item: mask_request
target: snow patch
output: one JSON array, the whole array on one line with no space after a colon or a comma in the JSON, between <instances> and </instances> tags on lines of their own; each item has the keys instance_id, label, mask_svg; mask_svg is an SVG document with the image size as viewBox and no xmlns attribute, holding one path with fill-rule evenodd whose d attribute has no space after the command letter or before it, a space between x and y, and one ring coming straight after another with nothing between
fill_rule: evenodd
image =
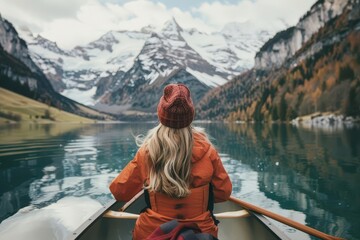
<instances>
[{"instance_id":1,"label":"snow patch","mask_svg":"<svg viewBox=\"0 0 360 240\"><path fill-rule=\"evenodd\" d=\"M217 86L225 84L227 81L227 80L217 75L212 76L207 74L207 73L200 72L193 70L190 68L186 68L187 73L188 72L198 79L198 80L211 87L217 87Z\"/></svg>"},{"instance_id":2,"label":"snow patch","mask_svg":"<svg viewBox=\"0 0 360 240\"><path fill-rule=\"evenodd\" d=\"M94 101L93 97L95 94L97 89L96 85L89 90L81 90L76 88L68 89L64 90L61 94L77 102L81 103L85 105L92 106L95 104L95 99Z\"/></svg>"},{"instance_id":3,"label":"snow patch","mask_svg":"<svg viewBox=\"0 0 360 240\"><path fill-rule=\"evenodd\" d=\"M105 72L102 72L99 76L100 78L104 78L110 76L110 73L103 71Z\"/></svg>"}]
</instances>

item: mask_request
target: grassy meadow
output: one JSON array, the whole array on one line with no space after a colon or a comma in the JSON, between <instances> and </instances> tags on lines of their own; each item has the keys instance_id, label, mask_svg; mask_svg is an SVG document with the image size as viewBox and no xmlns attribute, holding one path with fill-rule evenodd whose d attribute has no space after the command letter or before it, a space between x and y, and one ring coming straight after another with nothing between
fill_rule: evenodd
<instances>
[{"instance_id":1,"label":"grassy meadow","mask_svg":"<svg viewBox=\"0 0 360 240\"><path fill-rule=\"evenodd\" d=\"M45 123L61 122L80 123L94 123L95 121L91 119L82 117L58 109L15 93L7 90L3 88L0 88L0 124L22 122Z\"/></svg>"}]
</instances>

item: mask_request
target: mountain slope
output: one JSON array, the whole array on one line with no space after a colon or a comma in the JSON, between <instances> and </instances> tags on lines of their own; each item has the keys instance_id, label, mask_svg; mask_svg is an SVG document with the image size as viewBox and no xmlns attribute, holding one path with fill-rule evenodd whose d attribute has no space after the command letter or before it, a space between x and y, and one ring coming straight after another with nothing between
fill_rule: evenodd
<instances>
[{"instance_id":1,"label":"mountain slope","mask_svg":"<svg viewBox=\"0 0 360 240\"><path fill-rule=\"evenodd\" d=\"M272 62L267 69L253 69L239 76L222 87L210 92L201 102L198 108L198 115L202 118L213 118L233 120L256 120L260 121L275 120L287 121L300 116L320 111L325 112L336 112L348 116L360 116L360 31L360 12L359 1L349 1L341 14L329 21L305 43L302 47L277 69L273 69ZM322 6L315 6L311 9L322 9ZM327 4L328 1L323 1L316 4Z\"/></svg>"},{"instance_id":2,"label":"mountain slope","mask_svg":"<svg viewBox=\"0 0 360 240\"><path fill-rule=\"evenodd\" d=\"M69 112L77 114L86 117L92 117L102 119L110 116L104 115L87 108L65 97L54 91L49 81L42 72L31 59L25 41L18 37L18 35L12 24L0 17L0 86L36 100Z\"/></svg>"},{"instance_id":3,"label":"mountain slope","mask_svg":"<svg viewBox=\"0 0 360 240\"><path fill-rule=\"evenodd\" d=\"M61 122L91 123L95 122L94 120L76 115L65 111L62 111L54 107L50 107L46 104L42 103L5 89L0 88L0 123L19 122L33 122L40 123Z\"/></svg>"}]
</instances>

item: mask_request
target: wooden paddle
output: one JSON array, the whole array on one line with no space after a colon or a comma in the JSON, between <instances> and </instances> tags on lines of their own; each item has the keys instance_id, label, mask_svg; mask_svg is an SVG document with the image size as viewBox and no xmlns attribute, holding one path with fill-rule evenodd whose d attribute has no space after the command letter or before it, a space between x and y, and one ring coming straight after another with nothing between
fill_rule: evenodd
<instances>
[{"instance_id":1,"label":"wooden paddle","mask_svg":"<svg viewBox=\"0 0 360 240\"><path fill-rule=\"evenodd\" d=\"M234 197L230 197L230 201L237 203L246 209L263 215L273 219L280 222L297 229L314 236L325 240L343 240L345 239L333 236L332 236L317 230L290 219L264 209L246 202Z\"/></svg>"}]
</instances>

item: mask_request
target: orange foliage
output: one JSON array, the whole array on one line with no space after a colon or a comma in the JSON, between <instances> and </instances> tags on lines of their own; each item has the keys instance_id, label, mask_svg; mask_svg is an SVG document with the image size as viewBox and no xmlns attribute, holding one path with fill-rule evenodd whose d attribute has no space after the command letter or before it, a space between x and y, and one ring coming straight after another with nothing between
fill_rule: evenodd
<instances>
[{"instance_id":1,"label":"orange foliage","mask_svg":"<svg viewBox=\"0 0 360 240\"><path fill-rule=\"evenodd\" d=\"M267 102L270 106L272 104L272 100L271 96L268 96L266 100L266 104Z\"/></svg>"},{"instance_id":2,"label":"orange foliage","mask_svg":"<svg viewBox=\"0 0 360 240\"><path fill-rule=\"evenodd\" d=\"M336 81L338 81L340 76L341 64L340 62L336 62L335 65L334 70L335 68L335 75Z\"/></svg>"},{"instance_id":3,"label":"orange foliage","mask_svg":"<svg viewBox=\"0 0 360 240\"><path fill-rule=\"evenodd\" d=\"M330 89L335 85L336 81L336 80L335 76L332 75L328 77L326 81L326 89Z\"/></svg>"},{"instance_id":4,"label":"orange foliage","mask_svg":"<svg viewBox=\"0 0 360 240\"><path fill-rule=\"evenodd\" d=\"M317 74L317 76L319 80L323 80L324 79L326 74L328 71L327 69L323 67L324 68L319 69L319 70Z\"/></svg>"},{"instance_id":5,"label":"orange foliage","mask_svg":"<svg viewBox=\"0 0 360 240\"><path fill-rule=\"evenodd\" d=\"M257 101L253 101L251 104L251 106L246 110L247 116L253 116L253 114L254 114L257 103Z\"/></svg>"},{"instance_id":6,"label":"orange foliage","mask_svg":"<svg viewBox=\"0 0 360 240\"><path fill-rule=\"evenodd\" d=\"M349 33L348 39L350 46L350 50L353 52L358 52L360 47L360 32L354 32L350 34Z\"/></svg>"},{"instance_id":7,"label":"orange foliage","mask_svg":"<svg viewBox=\"0 0 360 240\"><path fill-rule=\"evenodd\" d=\"M299 69L295 71L293 75L293 78L296 79L302 79L303 77Z\"/></svg>"}]
</instances>

